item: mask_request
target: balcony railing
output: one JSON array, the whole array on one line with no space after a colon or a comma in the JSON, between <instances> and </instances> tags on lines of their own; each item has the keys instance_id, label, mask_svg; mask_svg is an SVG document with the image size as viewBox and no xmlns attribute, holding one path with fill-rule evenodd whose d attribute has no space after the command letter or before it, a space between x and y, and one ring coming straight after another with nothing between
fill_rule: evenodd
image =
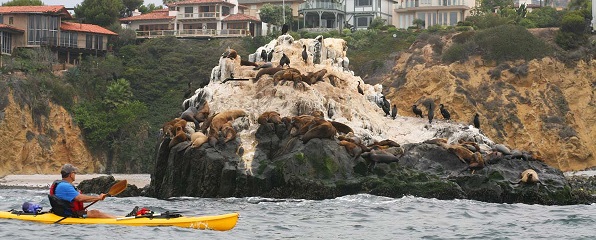
<instances>
[{"instance_id":1,"label":"balcony railing","mask_svg":"<svg viewBox=\"0 0 596 240\"><path fill-rule=\"evenodd\" d=\"M218 12L202 12L198 13L186 13L178 14L177 18L180 19L203 19L216 18L220 17L220 13Z\"/></svg>"},{"instance_id":2,"label":"balcony railing","mask_svg":"<svg viewBox=\"0 0 596 240\"><path fill-rule=\"evenodd\" d=\"M243 29L224 29L220 30L208 29L187 29L185 30L165 30L143 31L136 31L137 38L151 38L167 36L184 37L241 37L250 35L250 31Z\"/></svg>"},{"instance_id":3,"label":"balcony railing","mask_svg":"<svg viewBox=\"0 0 596 240\"><path fill-rule=\"evenodd\" d=\"M316 9L321 9L334 10L345 11L345 6L344 4L328 2L320 2L316 1L313 3L306 2L299 5L299 11L305 10Z\"/></svg>"}]
</instances>

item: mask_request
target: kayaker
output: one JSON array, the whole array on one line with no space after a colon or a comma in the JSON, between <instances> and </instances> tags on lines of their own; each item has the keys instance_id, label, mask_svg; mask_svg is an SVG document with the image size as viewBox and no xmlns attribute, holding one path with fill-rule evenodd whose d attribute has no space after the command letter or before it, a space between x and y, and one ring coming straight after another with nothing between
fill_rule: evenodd
<instances>
[{"instance_id":1,"label":"kayaker","mask_svg":"<svg viewBox=\"0 0 596 240\"><path fill-rule=\"evenodd\" d=\"M117 217L97 210L85 210L83 204L85 202L92 202L100 200L104 200L107 194L101 194L97 196L86 195L82 193L72 184L75 180L78 170L79 169L70 164L66 164L62 166L61 171L62 180L57 180L51 185L49 198L52 208L52 212L58 215L65 217L100 218L115 218Z\"/></svg>"}]
</instances>

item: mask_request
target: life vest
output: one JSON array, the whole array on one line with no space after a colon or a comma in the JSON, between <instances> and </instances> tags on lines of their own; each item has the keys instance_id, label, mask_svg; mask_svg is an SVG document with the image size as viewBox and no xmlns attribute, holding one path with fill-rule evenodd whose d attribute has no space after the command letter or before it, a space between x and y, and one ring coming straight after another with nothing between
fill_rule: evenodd
<instances>
[{"instance_id":1,"label":"life vest","mask_svg":"<svg viewBox=\"0 0 596 240\"><path fill-rule=\"evenodd\" d=\"M61 180L57 180L53 182L53 183L50 189L49 199L52 207L50 211L56 214L64 217L71 216L78 217L77 213L84 210L83 202L78 201L74 201L70 202L66 200L61 199L55 196L55 190L58 184L63 183L67 183L73 185L67 181ZM82 192L75 187L75 188L80 194ZM70 210L70 212L66 210Z\"/></svg>"}]
</instances>

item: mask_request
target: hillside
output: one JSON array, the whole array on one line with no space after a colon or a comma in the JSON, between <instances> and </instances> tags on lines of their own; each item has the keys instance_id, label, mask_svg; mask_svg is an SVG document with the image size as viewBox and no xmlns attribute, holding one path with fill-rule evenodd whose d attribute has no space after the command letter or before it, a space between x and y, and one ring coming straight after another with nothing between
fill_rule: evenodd
<instances>
[{"instance_id":1,"label":"hillside","mask_svg":"<svg viewBox=\"0 0 596 240\"><path fill-rule=\"evenodd\" d=\"M596 77L596 59L587 62L581 61L574 66L568 66L553 57L549 57L528 61L523 60L504 62L497 65L494 61L485 61L479 56L472 56L468 61L445 64L436 59L439 54L433 50L433 45L423 41L418 41L399 55L391 72L387 74L381 82L386 88L386 96L399 107L401 116L413 116L411 105L431 100L437 104L444 104L451 113L453 121L471 124L475 112L480 114L482 132L495 141L507 144L510 148L531 150L546 163L563 171L580 170L596 166ZM446 49L452 42L453 34L441 37ZM535 30L535 34L545 37L548 42L553 35ZM441 115L436 111L435 116Z\"/></svg>"}]
</instances>

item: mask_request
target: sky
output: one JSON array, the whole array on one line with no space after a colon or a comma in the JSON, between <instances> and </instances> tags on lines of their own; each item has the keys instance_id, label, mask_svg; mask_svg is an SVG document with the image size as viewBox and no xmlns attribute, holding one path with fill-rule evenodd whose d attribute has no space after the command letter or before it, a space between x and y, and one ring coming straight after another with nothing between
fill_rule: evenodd
<instances>
[{"instance_id":1,"label":"sky","mask_svg":"<svg viewBox=\"0 0 596 240\"><path fill-rule=\"evenodd\" d=\"M67 8L73 8L74 6L83 2L83 0L42 0L42 2L46 5L63 5ZM143 4L147 5L152 3L156 5L156 6L163 5L163 1L161 0L144 0ZM4 3L10 1L8 0L0 0L0 3Z\"/></svg>"}]
</instances>

